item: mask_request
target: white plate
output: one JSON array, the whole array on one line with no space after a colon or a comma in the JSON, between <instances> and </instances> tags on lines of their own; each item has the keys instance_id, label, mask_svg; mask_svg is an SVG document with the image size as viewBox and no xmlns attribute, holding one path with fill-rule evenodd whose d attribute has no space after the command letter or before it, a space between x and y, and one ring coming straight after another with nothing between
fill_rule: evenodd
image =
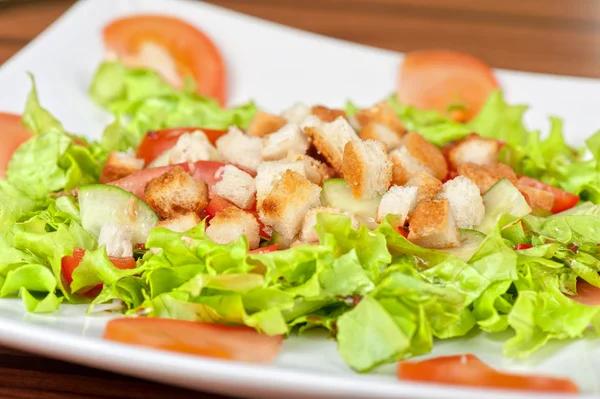
<instances>
[{"instance_id":1,"label":"white plate","mask_svg":"<svg viewBox=\"0 0 600 399\"><path fill-rule=\"evenodd\" d=\"M100 32L104 25L117 16L136 13L157 13L178 16L200 27L214 39L225 55L229 68L232 103L242 102L252 98L263 108L278 111L297 101L342 106L348 98L362 105L369 105L389 95L394 90L400 54L326 38L277 25L201 3L172 0L86 0L78 3L58 21L0 69L0 110L21 112L30 87L25 71L35 73L42 103L71 130L97 139L111 117L91 102L86 93L92 74L103 56ZM356 375L345 365L336 352L335 343L320 336L293 338L285 343L282 353L272 366L256 366L202 359L125 346L100 340L106 317L86 318L82 306L63 306L57 314L46 316L26 314L19 300L1 300L0 305L0 343L40 354L189 388L251 398L510 398L524 398L524 394L495 391L480 391L404 383L395 380L393 366L385 367L370 375ZM571 141L578 145L600 125L597 115L600 98L600 82L595 80L504 71L498 72L509 101L533 104L535 108L526 116L530 126L548 129L547 115L557 115L566 118L566 130ZM473 334L470 338L437 342L432 355L473 352L495 367L513 371L534 372L571 377L587 395L600 393L600 340L581 340L565 346L548 346L526 361L521 362L502 358L501 347L506 335Z\"/></svg>"}]
</instances>

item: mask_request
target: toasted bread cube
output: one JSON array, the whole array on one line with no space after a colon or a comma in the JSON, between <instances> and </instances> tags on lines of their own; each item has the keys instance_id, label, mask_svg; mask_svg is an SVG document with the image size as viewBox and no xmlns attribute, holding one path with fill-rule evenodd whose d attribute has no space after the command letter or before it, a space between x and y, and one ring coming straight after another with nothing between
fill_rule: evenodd
<instances>
[{"instance_id":1,"label":"toasted bread cube","mask_svg":"<svg viewBox=\"0 0 600 399\"><path fill-rule=\"evenodd\" d=\"M482 195L497 182L503 178L507 178L512 183L516 186L517 184L517 177L514 171L507 165L500 163L489 165L478 165L470 163L459 164L457 168L458 175L465 176L475 183L479 188Z\"/></svg>"},{"instance_id":2,"label":"toasted bread cube","mask_svg":"<svg viewBox=\"0 0 600 399\"><path fill-rule=\"evenodd\" d=\"M177 164L191 162L210 160L219 160L219 155L217 150L208 139L205 133L200 130L197 130L191 133L185 133L180 136L176 144L172 149L170 153L169 160L169 164Z\"/></svg>"},{"instance_id":3,"label":"toasted bread cube","mask_svg":"<svg viewBox=\"0 0 600 399\"><path fill-rule=\"evenodd\" d=\"M500 149L500 144L497 140L491 139L483 138L477 134L471 134L471 135L450 146L448 153L448 159L451 165L455 168L459 165L465 163L471 163L479 165L491 165L498 162L498 156Z\"/></svg>"},{"instance_id":4,"label":"toasted bread cube","mask_svg":"<svg viewBox=\"0 0 600 399\"><path fill-rule=\"evenodd\" d=\"M517 187L524 197L532 210L536 210L551 211L552 207L553 207L555 198L553 193L546 191L523 185L517 185Z\"/></svg>"},{"instance_id":5,"label":"toasted bread cube","mask_svg":"<svg viewBox=\"0 0 600 399\"><path fill-rule=\"evenodd\" d=\"M380 141L384 143L389 151L396 149L402 145L402 136L395 131L388 127L382 124L376 123L370 123L360 130L359 135L361 139L366 140L370 139Z\"/></svg>"},{"instance_id":6,"label":"toasted bread cube","mask_svg":"<svg viewBox=\"0 0 600 399\"><path fill-rule=\"evenodd\" d=\"M414 186L418 188L417 197L417 202L434 200L439 192L442 190L442 182L430 174L423 171L419 171L412 176L406 184L406 185L410 186Z\"/></svg>"},{"instance_id":7,"label":"toasted bread cube","mask_svg":"<svg viewBox=\"0 0 600 399\"><path fill-rule=\"evenodd\" d=\"M360 227L359 223L351 212L343 211L339 209L331 207L317 207L308 211L305 216L302 224L302 228L300 234L300 241L308 243L318 242L319 238L315 228L317 221L317 214L323 213L334 214L343 214L349 216L351 223L351 227L356 230Z\"/></svg>"},{"instance_id":8,"label":"toasted bread cube","mask_svg":"<svg viewBox=\"0 0 600 399\"><path fill-rule=\"evenodd\" d=\"M136 158L129 153L112 151L109 155L107 159L99 179L100 183L104 184L121 179L122 178L128 176L141 170L144 168L144 160Z\"/></svg>"},{"instance_id":9,"label":"toasted bread cube","mask_svg":"<svg viewBox=\"0 0 600 399\"><path fill-rule=\"evenodd\" d=\"M385 144L374 140L352 140L347 143L344 150L342 171L344 178L351 188L355 198L363 198L368 199L373 198L386 192L390 185L392 177L392 164L387 155Z\"/></svg>"},{"instance_id":10,"label":"toasted bread cube","mask_svg":"<svg viewBox=\"0 0 600 399\"><path fill-rule=\"evenodd\" d=\"M463 176L457 176L457 177L444 183L442 191L439 196L440 199L448 199L451 212L458 228L463 229L470 229L480 224L485 216L485 209L479 189L475 183Z\"/></svg>"},{"instance_id":11,"label":"toasted bread cube","mask_svg":"<svg viewBox=\"0 0 600 399\"><path fill-rule=\"evenodd\" d=\"M327 165L320 161L307 155L295 156L287 156L286 160L294 162L295 161L301 161L304 165L304 175L313 183L321 186L325 180L331 178L331 174L329 169Z\"/></svg>"},{"instance_id":12,"label":"toasted bread cube","mask_svg":"<svg viewBox=\"0 0 600 399\"><path fill-rule=\"evenodd\" d=\"M321 187L312 183L302 175L288 169L265 199L259 212L261 219L264 224L272 227L286 238L291 239L300 231L305 214L311 209L320 205L320 201Z\"/></svg>"},{"instance_id":13,"label":"toasted bread cube","mask_svg":"<svg viewBox=\"0 0 600 399\"><path fill-rule=\"evenodd\" d=\"M388 127L400 137L401 137L406 133L406 129L388 102L383 101L370 108L359 111L355 116L361 127L365 127L372 123L374 123Z\"/></svg>"},{"instance_id":14,"label":"toasted bread cube","mask_svg":"<svg viewBox=\"0 0 600 399\"><path fill-rule=\"evenodd\" d=\"M329 163L337 172L342 173L343 154L345 146L350 140L358 140L359 138L355 131L342 116L332 122L316 128L309 127L305 129L306 134L313 139L313 144Z\"/></svg>"},{"instance_id":15,"label":"toasted bread cube","mask_svg":"<svg viewBox=\"0 0 600 399\"><path fill-rule=\"evenodd\" d=\"M218 213L211 219L210 224L206 230L207 236L214 242L220 244L228 244L236 241L242 236L246 236L251 250L258 248L260 241L260 226L254 215L233 206L231 206Z\"/></svg>"},{"instance_id":16,"label":"toasted bread cube","mask_svg":"<svg viewBox=\"0 0 600 399\"><path fill-rule=\"evenodd\" d=\"M200 212L207 206L208 200L208 191L206 183L198 180L194 180L191 175L178 165L169 171L149 181L145 189L145 197L146 201L157 213L161 219L167 219L190 212Z\"/></svg>"},{"instance_id":17,"label":"toasted bread cube","mask_svg":"<svg viewBox=\"0 0 600 399\"><path fill-rule=\"evenodd\" d=\"M306 105L302 103L297 103L292 106L281 113L281 116L286 119L289 123L300 124L307 116L311 115L311 108Z\"/></svg>"},{"instance_id":18,"label":"toasted bread cube","mask_svg":"<svg viewBox=\"0 0 600 399\"><path fill-rule=\"evenodd\" d=\"M270 114L259 110L255 115L247 129L247 135L261 138L267 135L275 132L282 128L287 123L286 119L280 116Z\"/></svg>"},{"instance_id":19,"label":"toasted bread cube","mask_svg":"<svg viewBox=\"0 0 600 399\"><path fill-rule=\"evenodd\" d=\"M213 192L218 196L223 198L231 202L242 209L249 209L255 204L256 188L255 181L252 176L232 165L227 165L217 170L216 176L219 180L212 188Z\"/></svg>"},{"instance_id":20,"label":"toasted bread cube","mask_svg":"<svg viewBox=\"0 0 600 399\"><path fill-rule=\"evenodd\" d=\"M449 201L446 199L441 200L425 201L419 203L409 221L409 230L408 239L415 244L427 248L446 248L457 247L461 244L458 230L450 209Z\"/></svg>"},{"instance_id":21,"label":"toasted bread cube","mask_svg":"<svg viewBox=\"0 0 600 399\"><path fill-rule=\"evenodd\" d=\"M291 155L304 155L308 149L310 145L308 137L303 132L297 124L287 124L278 131L269 135L263 139L261 154L263 160L275 160L282 159Z\"/></svg>"},{"instance_id":22,"label":"toasted bread cube","mask_svg":"<svg viewBox=\"0 0 600 399\"><path fill-rule=\"evenodd\" d=\"M160 222L157 225L157 227L163 227L175 232L182 233L187 231L195 227L203 221L200 218L195 212L189 212Z\"/></svg>"},{"instance_id":23,"label":"toasted bread cube","mask_svg":"<svg viewBox=\"0 0 600 399\"><path fill-rule=\"evenodd\" d=\"M133 257L133 230L131 226L106 223L101 227L98 240L98 246L105 246L107 255L111 257Z\"/></svg>"},{"instance_id":24,"label":"toasted bread cube","mask_svg":"<svg viewBox=\"0 0 600 399\"><path fill-rule=\"evenodd\" d=\"M319 105L313 106L311 110L311 114L317 117L324 122L329 123L339 118L345 118L346 116L345 111L337 109L330 109L324 106Z\"/></svg>"},{"instance_id":25,"label":"toasted bread cube","mask_svg":"<svg viewBox=\"0 0 600 399\"><path fill-rule=\"evenodd\" d=\"M418 188L415 186L392 186L383 196L377 210L377 215L376 219L378 223L382 223L388 215L394 215L394 223L403 227L407 219L413 212L417 205L417 196Z\"/></svg>"},{"instance_id":26,"label":"toasted bread cube","mask_svg":"<svg viewBox=\"0 0 600 399\"><path fill-rule=\"evenodd\" d=\"M255 172L261 160L260 154L262 147L262 142L261 138L248 136L236 127L231 127L227 133L219 138L216 143L218 151L227 162L237 165L247 170Z\"/></svg>"},{"instance_id":27,"label":"toasted bread cube","mask_svg":"<svg viewBox=\"0 0 600 399\"><path fill-rule=\"evenodd\" d=\"M309 128L316 128L321 127L327 123L324 122L316 116L311 114L306 117L300 122L299 126L304 133L308 134L306 129Z\"/></svg>"},{"instance_id":28,"label":"toasted bread cube","mask_svg":"<svg viewBox=\"0 0 600 399\"><path fill-rule=\"evenodd\" d=\"M434 173L431 173L438 179L442 181L446 179L448 172L448 166L445 157L439 148L432 144L419 134L411 132L404 136L403 145L411 156Z\"/></svg>"},{"instance_id":29,"label":"toasted bread cube","mask_svg":"<svg viewBox=\"0 0 600 399\"><path fill-rule=\"evenodd\" d=\"M410 155L406 147L402 147L389 152L389 158L392 163L392 183L401 186L406 184L413 176L422 171L431 175L433 175L433 171L428 168Z\"/></svg>"},{"instance_id":30,"label":"toasted bread cube","mask_svg":"<svg viewBox=\"0 0 600 399\"><path fill-rule=\"evenodd\" d=\"M284 174L289 170L295 171L301 175L305 176L305 167L303 162L299 161L291 161L281 160L277 161L263 162L259 165L255 181L257 193L256 192L257 204L257 208L260 209L264 200Z\"/></svg>"}]
</instances>

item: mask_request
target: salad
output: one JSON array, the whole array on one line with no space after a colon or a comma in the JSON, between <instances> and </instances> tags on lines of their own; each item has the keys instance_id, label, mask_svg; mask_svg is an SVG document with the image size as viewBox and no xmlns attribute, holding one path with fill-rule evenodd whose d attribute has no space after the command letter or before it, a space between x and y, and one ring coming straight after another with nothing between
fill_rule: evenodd
<instances>
[{"instance_id":1,"label":"salad","mask_svg":"<svg viewBox=\"0 0 600 399\"><path fill-rule=\"evenodd\" d=\"M591 135L583 149L571 148L564 140L561 120L553 117L549 134L528 130L521 119L527 107L507 105L490 68L465 54L437 51L409 53L401 67L398 93L373 105L360 107L349 101L344 110L298 103L274 115L251 103L227 108L225 66L217 49L206 35L182 21L167 17L137 16L116 21L106 28L104 39L113 57L100 65L90 86L90 97L115 116L98 143L68 132L40 103L34 81L22 116L0 114L0 131L6 139L0 163L0 281L0 297L20 297L28 312L51 313L64 304L89 303L88 313L121 312L127 317L109 322L105 336L118 341L241 361L268 362L276 357L283 338L317 328L326 330L337 343L340 355L354 371L363 372L430 352L436 340L462 337L475 330L485 333L512 331L503 348L506 357L525 358L552 340L569 340L600 331L600 252L600 134ZM500 374L471 356L399 363L399 378L534 389L576 392L574 383L554 378L530 378ZM160 56L166 47L170 63Z\"/></svg>"}]
</instances>

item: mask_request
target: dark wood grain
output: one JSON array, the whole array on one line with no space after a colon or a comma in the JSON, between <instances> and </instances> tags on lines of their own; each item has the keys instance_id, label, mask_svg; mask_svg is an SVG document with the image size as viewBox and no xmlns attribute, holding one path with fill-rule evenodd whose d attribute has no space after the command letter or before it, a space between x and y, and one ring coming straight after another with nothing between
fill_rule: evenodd
<instances>
[{"instance_id":1,"label":"dark wood grain","mask_svg":"<svg viewBox=\"0 0 600 399\"><path fill-rule=\"evenodd\" d=\"M600 0L301 0L209 0L212 3L277 22L329 36L393 50L404 51L427 48L447 48L465 51L482 58L495 67L559 74L600 77ZM217 399L222 397L209 394L192 392L54 360L42 358L0 347L0 397L22 399L31 398L60 399L107 398L186 398ZM46 0L10 7L0 5L0 64L9 58L47 27L72 4L75 0Z\"/></svg>"}]
</instances>

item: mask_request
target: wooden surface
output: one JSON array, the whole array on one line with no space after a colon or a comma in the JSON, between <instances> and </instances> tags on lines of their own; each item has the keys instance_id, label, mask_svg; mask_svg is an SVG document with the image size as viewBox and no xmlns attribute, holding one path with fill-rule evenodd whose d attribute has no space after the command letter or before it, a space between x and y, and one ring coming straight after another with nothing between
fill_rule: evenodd
<instances>
[{"instance_id":1,"label":"wooden surface","mask_svg":"<svg viewBox=\"0 0 600 399\"><path fill-rule=\"evenodd\" d=\"M242 12L325 35L388 49L404 51L426 48L450 48L469 52L482 58L495 67L580 76L600 77L600 0L297 0L211 0L210 2ZM215 395L201 394L90 369L53 360L38 358L0 347L0 398L68 398L183 398L218 399ZM11 7L0 7L0 64L9 58L63 13L75 1L71 0L47 0Z\"/></svg>"}]
</instances>

